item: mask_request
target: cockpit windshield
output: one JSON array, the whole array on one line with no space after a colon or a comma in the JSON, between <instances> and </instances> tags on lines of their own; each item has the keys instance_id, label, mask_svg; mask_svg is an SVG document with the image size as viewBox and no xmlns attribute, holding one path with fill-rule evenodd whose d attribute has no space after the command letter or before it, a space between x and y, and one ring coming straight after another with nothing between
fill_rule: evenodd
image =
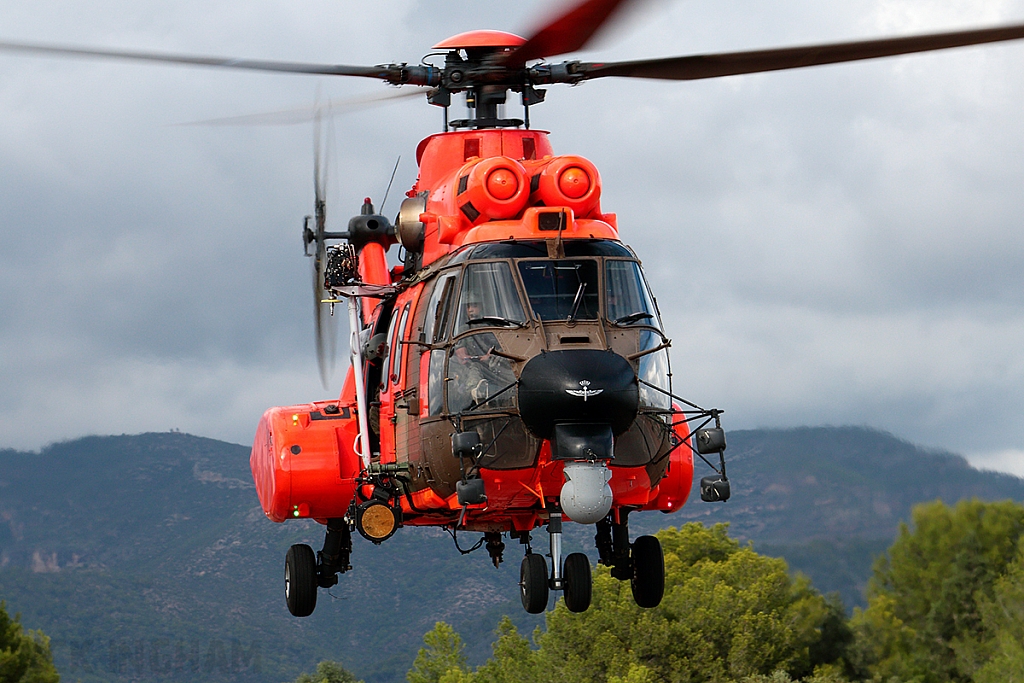
<instances>
[{"instance_id":1,"label":"cockpit windshield","mask_svg":"<svg viewBox=\"0 0 1024 683\"><path fill-rule=\"evenodd\" d=\"M543 320L597 320L599 310L599 295L597 260L522 260L517 263L533 311Z\"/></svg>"},{"instance_id":2,"label":"cockpit windshield","mask_svg":"<svg viewBox=\"0 0 1024 683\"><path fill-rule=\"evenodd\" d=\"M526 317L508 264L504 262L473 263L467 266L463 277L459 308L456 322L455 335L485 326L517 327L525 324Z\"/></svg>"},{"instance_id":3,"label":"cockpit windshield","mask_svg":"<svg viewBox=\"0 0 1024 683\"><path fill-rule=\"evenodd\" d=\"M605 264L606 306L606 318L614 324L622 326L631 325L644 325L660 327L655 305L641 273L639 264L633 261L617 260L607 260Z\"/></svg>"}]
</instances>

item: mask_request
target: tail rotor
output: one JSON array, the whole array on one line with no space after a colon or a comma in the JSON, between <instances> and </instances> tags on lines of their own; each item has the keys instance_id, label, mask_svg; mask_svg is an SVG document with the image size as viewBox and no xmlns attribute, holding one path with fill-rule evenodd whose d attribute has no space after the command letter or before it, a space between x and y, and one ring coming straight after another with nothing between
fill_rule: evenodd
<instances>
[{"instance_id":1,"label":"tail rotor","mask_svg":"<svg viewBox=\"0 0 1024 683\"><path fill-rule=\"evenodd\" d=\"M315 199L313 215L306 216L303 231L304 254L312 258L315 340L317 361L322 384L325 389L333 372L337 338L337 324L333 314L333 305L325 283L327 260L327 249L326 240L335 236L326 231L326 201L328 174L327 158L329 143L325 145L322 140L323 111L318 104L314 120L314 189Z\"/></svg>"}]
</instances>

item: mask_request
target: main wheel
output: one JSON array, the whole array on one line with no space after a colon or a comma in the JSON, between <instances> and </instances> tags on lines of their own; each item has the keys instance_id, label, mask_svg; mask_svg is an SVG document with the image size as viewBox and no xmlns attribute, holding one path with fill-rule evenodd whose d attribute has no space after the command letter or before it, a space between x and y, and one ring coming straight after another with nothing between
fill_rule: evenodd
<instances>
[{"instance_id":1,"label":"main wheel","mask_svg":"<svg viewBox=\"0 0 1024 683\"><path fill-rule=\"evenodd\" d=\"M315 609L318 585L316 559L314 552L310 546L302 544L292 545L286 555L285 570L285 593L286 601L289 611L293 616L300 617L309 616Z\"/></svg>"},{"instance_id":2,"label":"main wheel","mask_svg":"<svg viewBox=\"0 0 1024 683\"><path fill-rule=\"evenodd\" d=\"M564 595L565 605L570 612L578 613L586 611L590 605L592 596L592 583L591 566L588 557L582 553L574 553L566 556L563 567Z\"/></svg>"},{"instance_id":3,"label":"main wheel","mask_svg":"<svg viewBox=\"0 0 1024 683\"><path fill-rule=\"evenodd\" d=\"M544 612L548 601L548 579L546 563L542 555L531 553L525 556L521 565L520 585L522 605L528 613L537 614Z\"/></svg>"},{"instance_id":4,"label":"main wheel","mask_svg":"<svg viewBox=\"0 0 1024 683\"><path fill-rule=\"evenodd\" d=\"M664 559L659 540L653 536L641 536L633 543L631 552L633 571L631 582L632 594L637 605L644 608L652 608L658 606L663 598L665 578Z\"/></svg>"}]
</instances>

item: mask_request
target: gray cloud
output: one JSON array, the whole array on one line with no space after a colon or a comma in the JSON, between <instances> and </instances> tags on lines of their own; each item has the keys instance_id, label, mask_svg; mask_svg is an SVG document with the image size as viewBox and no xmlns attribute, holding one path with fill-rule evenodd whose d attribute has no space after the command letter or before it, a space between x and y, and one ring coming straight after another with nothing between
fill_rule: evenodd
<instances>
[{"instance_id":1,"label":"gray cloud","mask_svg":"<svg viewBox=\"0 0 1024 683\"><path fill-rule=\"evenodd\" d=\"M1024 429L1016 418L1024 401L1022 178L1024 76L1018 67L1024 44L696 83L607 81L550 90L547 103L533 112L536 126L551 129L556 151L591 157L604 174L606 210L618 212L623 236L643 258L673 338L676 388L696 401L725 407L730 427L844 423L875 425L925 444L969 452L977 461L1006 468L1007 452L1024 450ZM375 83L0 55L0 357L0 445L30 447L83 434L176 428L246 443L263 408L322 397L340 390L341 372L324 393L314 366L308 264L300 255L299 225L312 204L311 127L177 127L170 124L283 109L311 102L319 84L326 98L381 92ZM373 6L349 2L113 2L78 5L43 1L0 8L4 38L354 64L415 60L443 37L478 26L526 32L547 5L405 0ZM1024 2L858 0L850 3L672 2L661 0L627 17L586 58L623 59L837 40L1024 20ZM330 215L342 224L367 194L379 200L396 157L403 156L393 197L415 181L414 144L440 127L440 111L414 99L338 118Z\"/></svg>"}]
</instances>

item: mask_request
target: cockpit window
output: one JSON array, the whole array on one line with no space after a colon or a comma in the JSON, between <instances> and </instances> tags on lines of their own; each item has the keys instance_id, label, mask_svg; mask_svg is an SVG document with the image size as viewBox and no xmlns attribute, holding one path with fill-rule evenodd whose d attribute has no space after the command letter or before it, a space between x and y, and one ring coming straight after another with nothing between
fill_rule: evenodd
<instances>
[{"instance_id":1,"label":"cockpit window","mask_svg":"<svg viewBox=\"0 0 1024 683\"><path fill-rule=\"evenodd\" d=\"M541 320L595 320L598 316L598 282L597 261L589 260L524 260L517 263L532 309Z\"/></svg>"},{"instance_id":2,"label":"cockpit window","mask_svg":"<svg viewBox=\"0 0 1024 683\"><path fill-rule=\"evenodd\" d=\"M525 324L525 313L508 264L504 261L493 263L475 263L467 266L464 274L455 331L456 335L468 331L485 327L517 327Z\"/></svg>"},{"instance_id":3,"label":"cockpit window","mask_svg":"<svg viewBox=\"0 0 1024 683\"><path fill-rule=\"evenodd\" d=\"M606 306L607 319L615 325L644 325L660 327L656 308L642 275L638 263L631 261L609 260L605 262Z\"/></svg>"}]
</instances>

